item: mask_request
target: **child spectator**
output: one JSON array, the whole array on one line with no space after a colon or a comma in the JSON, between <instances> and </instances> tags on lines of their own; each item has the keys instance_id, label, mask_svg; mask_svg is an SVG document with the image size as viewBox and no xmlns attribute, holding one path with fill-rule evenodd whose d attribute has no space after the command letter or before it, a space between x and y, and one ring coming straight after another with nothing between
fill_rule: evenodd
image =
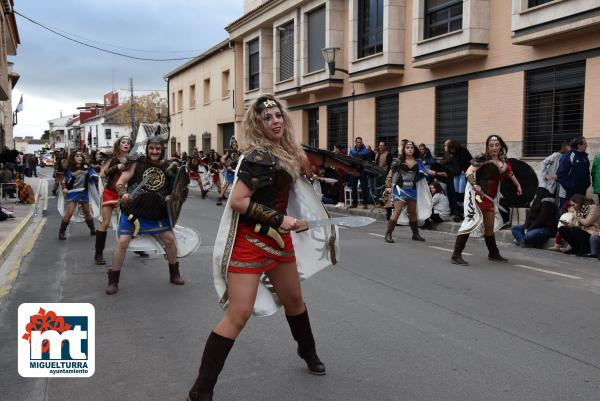
<instances>
[{"instance_id":1,"label":"child spectator","mask_svg":"<svg viewBox=\"0 0 600 401\"><path fill-rule=\"evenodd\" d=\"M449 221L451 215L449 201L440 183L435 181L429 185L432 196L432 201L433 211L431 216L423 223L422 228L427 229L433 229L433 223L439 223Z\"/></svg>"}]
</instances>

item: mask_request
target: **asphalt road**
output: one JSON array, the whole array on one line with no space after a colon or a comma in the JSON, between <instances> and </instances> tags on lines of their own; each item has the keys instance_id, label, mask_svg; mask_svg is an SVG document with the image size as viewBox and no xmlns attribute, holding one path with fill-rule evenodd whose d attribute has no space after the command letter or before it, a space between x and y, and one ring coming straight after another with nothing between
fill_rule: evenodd
<instances>
[{"instance_id":1,"label":"asphalt road","mask_svg":"<svg viewBox=\"0 0 600 401\"><path fill-rule=\"evenodd\" d=\"M395 230L396 245L383 242L384 223L376 223L358 230L342 230L342 262L302 284L316 337L319 354L327 367L326 377L308 375L302 362L295 354L295 345L281 311L272 317L252 318L232 350L215 391L215 400L357 401L362 400L512 400L600 400L600 261L500 244L501 253L511 261L508 265L488 262L483 241L471 238L465 251L471 266L461 267L448 263L454 237L445 233L424 232L427 243L412 242L407 227ZM23 238L35 242L32 251L24 257L13 290L0 304L0 401L42 400L137 401L183 400L195 377L206 337L223 314L216 301L210 264L214 237L222 209L214 204L215 198L203 201L193 192L183 210L181 223L196 228L203 241L197 253L180 261L185 286L179 287L169 284L167 265L163 259L142 259L129 253L122 274L118 295L105 296L105 268L93 264L94 241L83 224L71 224L68 241L57 240L59 217L52 198L47 219L38 237ZM22 379L17 372L17 308L23 302L90 302L96 309L96 372L92 378L48 379ZM106 248L112 250L115 239L111 235Z\"/></svg>"}]
</instances>

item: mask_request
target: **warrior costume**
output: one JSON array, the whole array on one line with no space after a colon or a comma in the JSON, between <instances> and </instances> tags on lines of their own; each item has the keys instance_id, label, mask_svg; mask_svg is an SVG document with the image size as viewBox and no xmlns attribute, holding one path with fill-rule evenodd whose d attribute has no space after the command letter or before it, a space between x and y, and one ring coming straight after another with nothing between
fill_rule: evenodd
<instances>
[{"instance_id":1,"label":"warrior costume","mask_svg":"<svg viewBox=\"0 0 600 401\"><path fill-rule=\"evenodd\" d=\"M225 167L227 168L226 177L226 182L229 184L233 184L234 179L235 175L235 172L239 158L240 158L241 152L238 150L228 149L225 160Z\"/></svg>"},{"instance_id":2,"label":"warrior costume","mask_svg":"<svg viewBox=\"0 0 600 401\"><path fill-rule=\"evenodd\" d=\"M59 213L64 217L64 208L66 202L72 202L82 204L87 204L92 203L93 209L92 215L97 217L99 209L97 203L99 203L95 183L99 177L93 168L83 164L78 168L74 169L67 168L61 183L62 189L69 191L64 196L62 191L59 195L58 205ZM66 229L69 223L62 218L59 233L59 239L63 240L66 239ZM93 218L86 216L85 221L89 228L91 235L96 235ZM95 191L94 200L90 202L90 193L93 189ZM75 221L81 221L81 219L74 216Z\"/></svg>"},{"instance_id":3,"label":"warrior costume","mask_svg":"<svg viewBox=\"0 0 600 401\"><path fill-rule=\"evenodd\" d=\"M489 252L488 259L495 261L506 262L507 260L500 255L496 242L494 232L498 231L503 225L503 220L499 211L499 201L498 192L501 182L513 175L511 166L508 161L501 161L499 166L486 155L482 154L471 161L472 166L479 168L473 175L469 175L465 193L464 208L464 219L460 228L459 228L451 261L457 264L469 264L462 259L462 252L470 235L478 237L483 236ZM483 213L494 212L494 220L493 231L491 235L485 235ZM478 185L482 191L475 191L474 185Z\"/></svg>"}]
</instances>

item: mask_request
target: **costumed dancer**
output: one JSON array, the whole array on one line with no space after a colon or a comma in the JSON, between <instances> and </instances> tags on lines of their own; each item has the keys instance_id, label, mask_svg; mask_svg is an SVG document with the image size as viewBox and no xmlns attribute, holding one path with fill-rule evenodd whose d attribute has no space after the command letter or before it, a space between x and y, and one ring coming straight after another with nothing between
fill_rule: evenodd
<instances>
[{"instance_id":1,"label":"costumed dancer","mask_svg":"<svg viewBox=\"0 0 600 401\"><path fill-rule=\"evenodd\" d=\"M100 227L96 232L95 257L95 264L100 265L106 264L103 256L108 228L109 228L113 211L118 205L118 196L115 186L121 174L128 166L128 154L132 145L131 139L127 136L123 136L114 142L113 151L113 157L103 164L100 176L107 181L102 194L101 209L101 215L102 219Z\"/></svg>"},{"instance_id":2,"label":"costumed dancer","mask_svg":"<svg viewBox=\"0 0 600 401\"><path fill-rule=\"evenodd\" d=\"M517 195L522 195L521 185L512 171L511 165L506 159L508 147L499 135L491 135L487 138L485 153L479 155L474 158L466 172L467 184L464 205L464 219L458 232L451 260L452 264L469 265L462 257L462 252L470 235L479 236L483 235L489 252L488 260L499 262L508 262L508 260L502 257L497 246L494 233L502 227L503 220L499 213L498 194L501 181L509 178L517 189Z\"/></svg>"},{"instance_id":3,"label":"costumed dancer","mask_svg":"<svg viewBox=\"0 0 600 401\"><path fill-rule=\"evenodd\" d=\"M233 183L235 175L235 170L237 166L238 161L241 154L238 148L238 144L236 138L231 138L230 143L230 149L228 149L226 153L221 160L226 169L226 181L221 190L219 194L217 205L221 205L223 200L225 199L225 194L229 186L234 184Z\"/></svg>"},{"instance_id":4,"label":"costumed dancer","mask_svg":"<svg viewBox=\"0 0 600 401\"><path fill-rule=\"evenodd\" d=\"M85 221L90 230L90 235L96 235L93 219L90 209L90 204L89 191L93 186L98 177L95 170L87 164L82 152L78 151L73 151L69 156L67 162L67 167L61 184L64 197L64 211L59 230L59 240L66 240L66 230L74 213L77 206L80 206L84 214Z\"/></svg>"},{"instance_id":5,"label":"costumed dancer","mask_svg":"<svg viewBox=\"0 0 600 401\"><path fill-rule=\"evenodd\" d=\"M310 277L310 270L319 265L317 271L335 262L337 228L329 226L314 234L290 232L296 229L307 213L319 209L320 213L312 216L328 216L311 186L301 175L301 167L306 157L300 145L295 142L289 118L278 101L273 96L267 95L256 99L246 113L244 124L246 146L229 199L224 211L213 254L215 283L222 305L226 310L224 317L214 328L206 342L197 379L188 394L187 401L212 400L213 390L231 348L253 312L258 315L269 315L277 312L278 302L283 305L293 338L298 342L298 355L306 361L310 374L325 375L325 367L318 356L307 310L301 293L300 278ZM315 244L317 237L322 239Z\"/></svg>"},{"instance_id":6,"label":"costumed dancer","mask_svg":"<svg viewBox=\"0 0 600 401\"><path fill-rule=\"evenodd\" d=\"M121 213L119 217L118 232L118 240L113 254L112 267L107 273L108 277L108 285L106 289L106 294L111 295L118 292L118 286L121 270L127 249L134 234L150 234L159 236L164 246L168 262L170 277L170 282L176 285L183 285L184 281L180 276L176 242L167 209L167 204L171 199L170 195L178 166L176 162L170 163L164 160L165 147L160 137L156 136L147 140L145 156L141 156L137 161L126 170L122 172L116 184L117 193L121 203Z\"/></svg>"},{"instance_id":7,"label":"costumed dancer","mask_svg":"<svg viewBox=\"0 0 600 401\"><path fill-rule=\"evenodd\" d=\"M420 153L414 142L408 141L402 145L400 157L393 162L387 178L386 186L391 189L392 200L394 204L394 210L388 222L387 229L384 240L389 243L395 243L392 235L397 223L406 205L408 223L412 232L412 239L416 241L426 241L419 233L419 221L425 221L432 214L432 197L425 177L444 174L427 169L420 159Z\"/></svg>"},{"instance_id":8,"label":"costumed dancer","mask_svg":"<svg viewBox=\"0 0 600 401\"><path fill-rule=\"evenodd\" d=\"M67 158L64 151L60 149L55 152L54 157L54 171L53 175L55 182L52 190L52 194L56 197L56 192L58 188L61 184L61 182L64 176L64 171L66 170Z\"/></svg>"},{"instance_id":9,"label":"costumed dancer","mask_svg":"<svg viewBox=\"0 0 600 401\"><path fill-rule=\"evenodd\" d=\"M199 170L201 161L200 156L197 150L198 149L194 149L192 153L191 157L187 162L187 169L190 180L196 181L201 189L201 195L203 199L206 197L206 193L203 188L202 183L201 176Z\"/></svg>"},{"instance_id":10,"label":"costumed dancer","mask_svg":"<svg viewBox=\"0 0 600 401\"><path fill-rule=\"evenodd\" d=\"M221 165L221 156L212 148L206 158L206 163L209 170L209 174L211 175L213 183L217 189L217 193L221 193L221 179L220 175ZM221 205L222 201L217 200L217 205Z\"/></svg>"}]
</instances>

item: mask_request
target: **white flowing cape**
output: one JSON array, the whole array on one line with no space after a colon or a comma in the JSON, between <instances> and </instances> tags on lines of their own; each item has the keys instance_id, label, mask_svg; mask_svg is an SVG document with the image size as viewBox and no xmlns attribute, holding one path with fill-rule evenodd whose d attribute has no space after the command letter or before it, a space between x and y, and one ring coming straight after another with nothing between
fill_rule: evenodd
<instances>
[{"instance_id":1,"label":"white flowing cape","mask_svg":"<svg viewBox=\"0 0 600 401\"><path fill-rule=\"evenodd\" d=\"M301 281L307 279L324 268L334 265L339 261L340 252L339 241L339 229L335 226L326 226L316 228L300 233L291 232L299 275ZM227 269L234 244L239 214L231 209L229 197L222 217L215 242L213 253L213 271L215 287L219 297L219 303L225 309L228 304L227 281ZM316 194L312 185L303 178L299 178L291 189L288 204L288 214L297 218L309 221L319 219L325 219L330 217L327 211ZM281 305L275 292L266 275L262 274L254 307L254 316L268 316L274 314ZM233 188L237 184L237 168ZM241 163L241 158L238 167Z\"/></svg>"},{"instance_id":2,"label":"white flowing cape","mask_svg":"<svg viewBox=\"0 0 600 401\"><path fill-rule=\"evenodd\" d=\"M419 179L416 184L417 196L417 212L418 220L419 224L421 224L432 215L433 203L431 192L425 178ZM407 207L404 207L398 221L399 225L408 225L409 221Z\"/></svg>"},{"instance_id":3,"label":"white flowing cape","mask_svg":"<svg viewBox=\"0 0 600 401\"><path fill-rule=\"evenodd\" d=\"M480 237L484 235L483 219L483 215L475 198L477 195L471 184L467 182L464 201L464 219L461 226L458 231L458 235L465 234L469 234L475 237ZM494 232L498 231L502 227L504 223L499 211L500 206L499 203L499 195L494 200L495 211Z\"/></svg>"}]
</instances>

